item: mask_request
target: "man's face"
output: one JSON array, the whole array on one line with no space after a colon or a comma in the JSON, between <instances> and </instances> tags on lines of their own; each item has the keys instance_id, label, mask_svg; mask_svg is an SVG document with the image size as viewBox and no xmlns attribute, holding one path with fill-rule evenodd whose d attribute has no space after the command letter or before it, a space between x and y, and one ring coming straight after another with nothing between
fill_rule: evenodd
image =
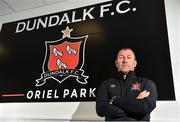
<instances>
[{"instance_id":1,"label":"man's face","mask_svg":"<svg viewBox=\"0 0 180 122\"><path fill-rule=\"evenodd\" d=\"M115 64L119 72L120 71L124 73L124 74L128 74L129 71L134 71L135 68L137 64L135 57L135 55L131 49L123 49L118 52L117 59L115 60Z\"/></svg>"}]
</instances>

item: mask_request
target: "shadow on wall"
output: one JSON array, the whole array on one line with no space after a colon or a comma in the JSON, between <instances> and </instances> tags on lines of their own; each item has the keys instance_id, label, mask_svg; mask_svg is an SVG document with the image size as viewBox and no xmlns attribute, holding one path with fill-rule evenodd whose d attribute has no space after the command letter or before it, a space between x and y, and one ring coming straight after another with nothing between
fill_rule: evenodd
<instances>
[{"instance_id":1,"label":"shadow on wall","mask_svg":"<svg viewBox=\"0 0 180 122\"><path fill-rule=\"evenodd\" d=\"M104 120L104 118L102 117L97 116L95 108L95 104L96 106L95 102L80 102L80 103L76 111L72 116L72 120L71 118L72 122L74 120Z\"/></svg>"}]
</instances>

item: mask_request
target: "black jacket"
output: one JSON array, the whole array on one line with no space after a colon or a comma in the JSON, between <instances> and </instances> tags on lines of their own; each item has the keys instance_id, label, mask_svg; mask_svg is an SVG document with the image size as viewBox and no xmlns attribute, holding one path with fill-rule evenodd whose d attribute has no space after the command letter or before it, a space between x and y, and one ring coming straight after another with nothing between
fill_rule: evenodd
<instances>
[{"instance_id":1,"label":"black jacket","mask_svg":"<svg viewBox=\"0 0 180 122\"><path fill-rule=\"evenodd\" d=\"M127 76L125 80L124 81L123 75L122 73L118 73L118 77L115 79L110 79L105 81L100 85L96 98L96 111L99 116L104 117L105 115L105 120L110 121L110 120L135 121L149 121L150 119L150 114L155 107L156 107L157 93L155 84L150 80L141 77L137 77L134 72L131 71ZM145 98L140 100L136 99L136 98L143 90L146 90L150 92L149 96ZM112 105L108 103L110 102L108 101L112 99L113 99Z\"/></svg>"}]
</instances>

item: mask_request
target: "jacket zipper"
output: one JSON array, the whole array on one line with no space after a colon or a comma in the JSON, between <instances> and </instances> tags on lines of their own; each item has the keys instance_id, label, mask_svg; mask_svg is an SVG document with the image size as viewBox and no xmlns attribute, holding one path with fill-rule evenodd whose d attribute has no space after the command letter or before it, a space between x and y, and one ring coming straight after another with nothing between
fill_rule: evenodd
<instances>
[{"instance_id":1,"label":"jacket zipper","mask_svg":"<svg viewBox=\"0 0 180 122\"><path fill-rule=\"evenodd\" d=\"M122 81L121 87L122 89L122 97L125 97L126 91L125 85L125 81Z\"/></svg>"}]
</instances>

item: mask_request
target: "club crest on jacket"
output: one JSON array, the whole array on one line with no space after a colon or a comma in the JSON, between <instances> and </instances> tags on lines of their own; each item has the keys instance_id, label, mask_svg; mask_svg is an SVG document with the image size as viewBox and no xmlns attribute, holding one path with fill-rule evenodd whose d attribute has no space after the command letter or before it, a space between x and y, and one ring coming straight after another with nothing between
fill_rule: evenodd
<instances>
[{"instance_id":1,"label":"club crest on jacket","mask_svg":"<svg viewBox=\"0 0 180 122\"><path fill-rule=\"evenodd\" d=\"M141 91L140 86L141 88L141 84L137 82L131 85L131 90L136 90Z\"/></svg>"}]
</instances>

